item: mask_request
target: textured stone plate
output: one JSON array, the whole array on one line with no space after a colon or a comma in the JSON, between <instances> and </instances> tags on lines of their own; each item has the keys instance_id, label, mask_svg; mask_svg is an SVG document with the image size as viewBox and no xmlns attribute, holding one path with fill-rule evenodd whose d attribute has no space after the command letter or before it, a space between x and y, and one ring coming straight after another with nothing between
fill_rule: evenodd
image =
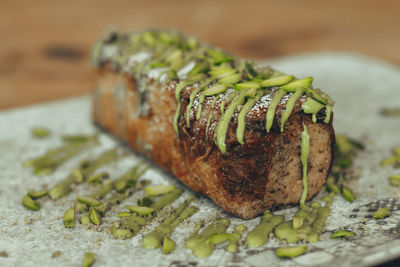
<instances>
[{"instance_id":1,"label":"textured stone plate","mask_svg":"<svg viewBox=\"0 0 400 267\"><path fill-rule=\"evenodd\" d=\"M40 189L43 184L50 186L62 179L84 158L94 156L103 150L118 143L103 133L101 137L101 146L85 153L61 166L55 173L42 177L32 175L31 170L22 167L22 162L60 144L60 135L67 133L93 133L97 130L90 122L90 97L78 98L6 111L0 113L0 251L8 251L9 258L0 257L0 266L75 266L80 265L85 251L96 252L96 266L163 266L167 265L232 266L282 265L286 266L317 265L366 266L376 264L400 256L400 189L389 186L388 176L396 171L390 167L380 168L379 162L390 155L390 149L395 145L400 145L400 118L384 118L379 116L378 111L383 106L400 106L400 72L397 67L380 61L359 55L343 53L322 53L293 56L267 62L279 70L302 77L313 75L315 85L324 89L336 100L334 124L337 133L343 133L366 141L366 150L360 153L355 162L355 168L360 170L360 178L352 186L358 197L351 205L338 196L334 201L323 241L309 245L309 253L292 260L279 260L273 251L280 244L275 240L271 240L261 249L249 249L242 245L236 254L227 253L220 245L208 259L197 259L184 246L184 240L191 231L193 223L202 218L211 218L220 211L207 199L202 198L195 204L201 207L188 223L179 226L171 237L177 242L177 249L172 255L163 255L160 250L145 250L140 247L142 233L127 241L114 240L106 233L89 231L78 225L73 229L65 229L61 222L64 211L72 205L77 193L87 190L83 184L73 194L57 202L46 201L39 212L27 211L20 203L27 189ZM132 154L126 158L105 168L114 178L126 170L139 159ZM152 179L154 184L175 184L182 187L176 180L153 167L143 176ZM31 126L46 126L52 130L52 137L42 140L33 139L30 135ZM341 227L356 232L357 237L347 240L329 240L329 234ZM372 215L380 206L390 206L392 213L391 217L378 221L371 219ZM251 229L259 222L260 218L244 222ZM115 220L116 214L111 212L105 220L105 225ZM132 205L141 194L137 194L123 203ZM297 210L293 208L278 212L290 216ZM232 220L232 226L244 221L222 214ZM61 255L55 259L50 256L56 251L62 251ZM174 205L179 204L185 197L181 197ZM116 210L123 210L123 204ZM186 189L185 195L192 193Z\"/></svg>"}]
</instances>

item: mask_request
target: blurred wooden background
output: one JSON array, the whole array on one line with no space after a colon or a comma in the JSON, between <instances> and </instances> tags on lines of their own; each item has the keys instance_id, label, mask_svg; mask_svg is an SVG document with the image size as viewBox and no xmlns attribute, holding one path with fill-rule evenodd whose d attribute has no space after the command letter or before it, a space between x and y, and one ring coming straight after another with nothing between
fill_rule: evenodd
<instances>
[{"instance_id":1,"label":"blurred wooden background","mask_svg":"<svg viewBox=\"0 0 400 267\"><path fill-rule=\"evenodd\" d=\"M144 0L140 1L126 0L116 1L94 0L70 0L66 1L48 0L0 0L0 110L18 106L84 94L91 90L92 69L89 63L89 53L92 43L111 26L116 26L122 31L132 31L150 27L177 28L188 34L196 36L202 41L208 42L240 56L261 59L281 56L293 53L328 50L354 51L381 58L400 65L400 1L396 0L355 1L347 0L323 1L319 0L291 1L287 0L273 1L227 1L205 0L201 1L159 0L154 1Z\"/></svg>"}]
</instances>

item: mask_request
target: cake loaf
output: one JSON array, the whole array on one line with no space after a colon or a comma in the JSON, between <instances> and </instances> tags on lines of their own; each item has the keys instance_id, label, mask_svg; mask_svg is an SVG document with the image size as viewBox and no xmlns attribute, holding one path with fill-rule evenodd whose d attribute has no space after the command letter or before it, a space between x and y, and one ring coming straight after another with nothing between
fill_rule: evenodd
<instances>
[{"instance_id":1,"label":"cake loaf","mask_svg":"<svg viewBox=\"0 0 400 267\"><path fill-rule=\"evenodd\" d=\"M245 219L253 218L268 209L299 202L302 196L309 199L319 192L325 182L333 160L334 131L332 126L333 112L333 101L323 91L313 88L311 77L297 78L234 56L175 31L146 30L138 33L123 34L114 32L94 44L91 57L95 70L93 101L93 118L96 123L127 143L135 150L151 159L155 164L176 177L191 189L208 197L226 212ZM305 133L309 139L306 161L302 160L302 137Z\"/></svg>"}]
</instances>

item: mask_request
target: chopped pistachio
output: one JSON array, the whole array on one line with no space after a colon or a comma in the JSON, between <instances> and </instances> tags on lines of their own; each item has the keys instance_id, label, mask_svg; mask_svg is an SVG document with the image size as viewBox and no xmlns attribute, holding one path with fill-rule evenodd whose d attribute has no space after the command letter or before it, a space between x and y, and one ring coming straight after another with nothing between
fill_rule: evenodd
<instances>
[{"instance_id":1,"label":"chopped pistachio","mask_svg":"<svg viewBox=\"0 0 400 267\"><path fill-rule=\"evenodd\" d=\"M23 205L28 209L34 211L36 211L40 209L40 204L36 202L28 195L26 195L25 197L24 195L23 201Z\"/></svg>"},{"instance_id":2,"label":"chopped pistachio","mask_svg":"<svg viewBox=\"0 0 400 267\"><path fill-rule=\"evenodd\" d=\"M211 77L216 78L222 78L230 76L234 74L236 74L236 70L230 67L218 67L216 68L212 68L208 73Z\"/></svg>"},{"instance_id":3,"label":"chopped pistachio","mask_svg":"<svg viewBox=\"0 0 400 267\"><path fill-rule=\"evenodd\" d=\"M261 87L269 87L280 86L285 84L291 81L294 77L291 75L282 75L284 76L280 76L272 78L265 80L260 83Z\"/></svg>"},{"instance_id":4,"label":"chopped pistachio","mask_svg":"<svg viewBox=\"0 0 400 267\"><path fill-rule=\"evenodd\" d=\"M137 204L140 206L147 207L151 206L152 203L153 205L153 201L152 199L148 197L145 197L141 199L138 199Z\"/></svg>"},{"instance_id":5,"label":"chopped pistachio","mask_svg":"<svg viewBox=\"0 0 400 267\"><path fill-rule=\"evenodd\" d=\"M86 181L86 183L89 183L98 184L102 182L102 180L109 177L109 174L106 172L103 172L96 174L89 177Z\"/></svg>"},{"instance_id":6,"label":"chopped pistachio","mask_svg":"<svg viewBox=\"0 0 400 267\"><path fill-rule=\"evenodd\" d=\"M393 155L400 157L400 146L397 146L393 148L392 151Z\"/></svg>"},{"instance_id":7,"label":"chopped pistachio","mask_svg":"<svg viewBox=\"0 0 400 267\"><path fill-rule=\"evenodd\" d=\"M5 258L9 256L10 255L6 252L8 251L2 250L4 251L0 251L0 257L5 257Z\"/></svg>"},{"instance_id":8,"label":"chopped pistachio","mask_svg":"<svg viewBox=\"0 0 400 267\"><path fill-rule=\"evenodd\" d=\"M387 207L382 207L384 208L379 208L373 216L374 219L382 219L390 215L390 209Z\"/></svg>"},{"instance_id":9,"label":"chopped pistachio","mask_svg":"<svg viewBox=\"0 0 400 267\"><path fill-rule=\"evenodd\" d=\"M306 93L318 102L324 105L327 105L328 103L328 102L321 94L321 90L319 89L315 89L307 88Z\"/></svg>"},{"instance_id":10,"label":"chopped pistachio","mask_svg":"<svg viewBox=\"0 0 400 267\"><path fill-rule=\"evenodd\" d=\"M167 193L175 189L175 186L173 185L161 185L159 186L149 186L145 188L145 191L147 195L153 196L162 195Z\"/></svg>"},{"instance_id":11,"label":"chopped pistachio","mask_svg":"<svg viewBox=\"0 0 400 267\"><path fill-rule=\"evenodd\" d=\"M57 251L53 252L51 257L54 258L58 257L62 255L62 252L60 251Z\"/></svg>"},{"instance_id":12,"label":"chopped pistachio","mask_svg":"<svg viewBox=\"0 0 400 267\"><path fill-rule=\"evenodd\" d=\"M75 212L74 208L69 208L65 213L63 219L63 223L66 228L70 228L74 227L75 219Z\"/></svg>"},{"instance_id":13,"label":"chopped pistachio","mask_svg":"<svg viewBox=\"0 0 400 267\"><path fill-rule=\"evenodd\" d=\"M400 157L398 156L392 156L390 157L385 159L381 162L381 166L384 166L396 164L399 160L400 162Z\"/></svg>"},{"instance_id":14,"label":"chopped pistachio","mask_svg":"<svg viewBox=\"0 0 400 267\"><path fill-rule=\"evenodd\" d=\"M276 249L276 255L280 258L293 258L302 255L306 253L308 249L307 246L296 246L292 247L281 247Z\"/></svg>"},{"instance_id":15,"label":"chopped pistachio","mask_svg":"<svg viewBox=\"0 0 400 267\"><path fill-rule=\"evenodd\" d=\"M118 239L128 239L132 237L133 235L133 233L128 229L113 227L112 232L113 236Z\"/></svg>"},{"instance_id":16,"label":"chopped pistachio","mask_svg":"<svg viewBox=\"0 0 400 267\"><path fill-rule=\"evenodd\" d=\"M349 202L353 202L354 200L354 194L352 190L344 186L342 186L341 189L341 193L344 198Z\"/></svg>"},{"instance_id":17,"label":"chopped pistachio","mask_svg":"<svg viewBox=\"0 0 400 267\"><path fill-rule=\"evenodd\" d=\"M41 198L47 195L48 193L48 191L47 190L43 190L41 191L35 191L37 192L32 191L28 191L28 195L33 199L36 199Z\"/></svg>"},{"instance_id":18,"label":"chopped pistachio","mask_svg":"<svg viewBox=\"0 0 400 267\"><path fill-rule=\"evenodd\" d=\"M234 74L233 74L220 79L219 79L218 83L222 84L228 87L230 87L240 81L241 77L242 76L238 73Z\"/></svg>"},{"instance_id":19,"label":"chopped pistachio","mask_svg":"<svg viewBox=\"0 0 400 267\"><path fill-rule=\"evenodd\" d=\"M293 81L280 87L281 89L286 91L287 92L293 92L297 90L298 88L302 88L305 89L310 87L313 81L313 79L312 77L308 77L302 79Z\"/></svg>"},{"instance_id":20,"label":"chopped pistachio","mask_svg":"<svg viewBox=\"0 0 400 267\"><path fill-rule=\"evenodd\" d=\"M82 263L82 267L90 267L94 262L95 258L95 254L90 252L86 252L88 253L85 253L84 258Z\"/></svg>"},{"instance_id":21,"label":"chopped pistachio","mask_svg":"<svg viewBox=\"0 0 400 267\"><path fill-rule=\"evenodd\" d=\"M209 242L216 245L227 241L231 238L231 234L227 233L218 233L211 235L209 238Z\"/></svg>"},{"instance_id":22,"label":"chopped pistachio","mask_svg":"<svg viewBox=\"0 0 400 267\"><path fill-rule=\"evenodd\" d=\"M326 187L330 193L331 192L338 193L339 191L339 189L335 182L335 177L331 176L330 175L327 179L326 183Z\"/></svg>"},{"instance_id":23,"label":"chopped pistachio","mask_svg":"<svg viewBox=\"0 0 400 267\"><path fill-rule=\"evenodd\" d=\"M355 233L351 231L345 230L339 230L335 232L330 235L331 240L332 239L344 237L347 238L355 235Z\"/></svg>"},{"instance_id":24,"label":"chopped pistachio","mask_svg":"<svg viewBox=\"0 0 400 267\"><path fill-rule=\"evenodd\" d=\"M85 135L65 135L62 137L64 142L77 143L83 143L91 141L97 140L97 135L89 135L91 136Z\"/></svg>"},{"instance_id":25,"label":"chopped pistachio","mask_svg":"<svg viewBox=\"0 0 400 267\"><path fill-rule=\"evenodd\" d=\"M193 76L198 74L202 74L208 71L209 67L209 63L207 62L198 62L200 63L196 63L194 67L192 69L187 75L189 77L193 77Z\"/></svg>"},{"instance_id":26,"label":"chopped pistachio","mask_svg":"<svg viewBox=\"0 0 400 267\"><path fill-rule=\"evenodd\" d=\"M83 214L80 219L80 223L83 225L87 225L91 223L91 221L89 217L89 213L87 212Z\"/></svg>"},{"instance_id":27,"label":"chopped pistachio","mask_svg":"<svg viewBox=\"0 0 400 267\"><path fill-rule=\"evenodd\" d=\"M388 178L390 179L390 184L394 186L400 186L400 175L392 175Z\"/></svg>"},{"instance_id":28,"label":"chopped pistachio","mask_svg":"<svg viewBox=\"0 0 400 267\"><path fill-rule=\"evenodd\" d=\"M89 211L89 216L90 220L93 224L98 225L101 223L101 219L100 214L93 208L95 207L91 207Z\"/></svg>"},{"instance_id":29,"label":"chopped pistachio","mask_svg":"<svg viewBox=\"0 0 400 267\"><path fill-rule=\"evenodd\" d=\"M42 127L34 127L31 132L33 137L38 138L44 138L50 136L50 130L46 128Z\"/></svg>"},{"instance_id":30,"label":"chopped pistachio","mask_svg":"<svg viewBox=\"0 0 400 267\"><path fill-rule=\"evenodd\" d=\"M154 208L138 206L126 206L127 209L135 213L137 213L144 216L152 214L154 212Z\"/></svg>"},{"instance_id":31,"label":"chopped pistachio","mask_svg":"<svg viewBox=\"0 0 400 267\"><path fill-rule=\"evenodd\" d=\"M400 108L383 108L380 110L380 114L383 116L391 117L400 116Z\"/></svg>"},{"instance_id":32,"label":"chopped pistachio","mask_svg":"<svg viewBox=\"0 0 400 267\"><path fill-rule=\"evenodd\" d=\"M81 170L79 169L73 169L72 171L72 175L74 175L75 176L78 183L80 183L84 182L85 179L83 175Z\"/></svg>"},{"instance_id":33,"label":"chopped pistachio","mask_svg":"<svg viewBox=\"0 0 400 267\"><path fill-rule=\"evenodd\" d=\"M253 88L258 89L262 86L259 85L261 84L257 82L242 82L244 83L239 83L235 84L234 89L239 91L245 88Z\"/></svg>"},{"instance_id":34,"label":"chopped pistachio","mask_svg":"<svg viewBox=\"0 0 400 267\"><path fill-rule=\"evenodd\" d=\"M120 212L119 214L118 212L118 217L122 217L120 218L130 216L133 214L130 212Z\"/></svg>"},{"instance_id":35,"label":"chopped pistachio","mask_svg":"<svg viewBox=\"0 0 400 267\"><path fill-rule=\"evenodd\" d=\"M166 235L163 240L163 246L162 250L164 254L170 254L175 248L175 242L168 237Z\"/></svg>"},{"instance_id":36,"label":"chopped pistachio","mask_svg":"<svg viewBox=\"0 0 400 267\"><path fill-rule=\"evenodd\" d=\"M214 85L204 91L203 94L206 96L210 96L219 94L225 91L226 90L226 86L222 84L217 84L215 85Z\"/></svg>"},{"instance_id":37,"label":"chopped pistachio","mask_svg":"<svg viewBox=\"0 0 400 267\"><path fill-rule=\"evenodd\" d=\"M91 207L96 206L98 206L102 204L101 201L99 201L93 198L85 196L77 196L77 200L82 203L87 205Z\"/></svg>"}]
</instances>

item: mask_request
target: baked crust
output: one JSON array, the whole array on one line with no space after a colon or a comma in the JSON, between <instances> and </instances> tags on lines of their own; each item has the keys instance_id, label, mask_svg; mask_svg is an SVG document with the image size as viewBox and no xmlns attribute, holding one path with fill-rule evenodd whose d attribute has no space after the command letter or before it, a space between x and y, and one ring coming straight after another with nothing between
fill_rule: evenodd
<instances>
[{"instance_id":1,"label":"baked crust","mask_svg":"<svg viewBox=\"0 0 400 267\"><path fill-rule=\"evenodd\" d=\"M169 173L175 176L190 188L209 197L226 212L245 219L251 219L269 209L282 205L297 203L300 199L303 189L300 155L301 133L303 129L303 122L307 126L310 138L310 151L308 163L308 200L319 192L325 182L333 160L334 131L332 125L332 115L329 124L321 122L325 118L323 109L317 115L317 122L313 123L309 114L305 114L300 107L305 97L299 99L284 126L284 131L280 132L280 115L285 106L287 99L283 99L277 108L273 125L268 134L265 128L265 118L268 106L268 97L261 98L246 116L246 127L243 146L236 140L237 112L233 116L228 129L226 140L227 153L221 153L214 141L214 133L215 127L221 116L221 101L216 101L214 105L211 98L204 100L200 119L195 119L199 106L196 100L190 112L190 126L186 125L186 108L189 103L189 97L195 86L188 86L181 92L181 110L178 122L179 128L179 136L174 132L173 120L177 107L175 96L176 81L169 80L165 83L157 83L152 79L144 75L138 78L131 74L124 74L104 63L100 68L96 70L93 112L95 122L126 142L135 150L147 156L156 164ZM147 86L144 95L137 86L138 82ZM207 130L207 121L210 114L214 115Z\"/></svg>"}]
</instances>

